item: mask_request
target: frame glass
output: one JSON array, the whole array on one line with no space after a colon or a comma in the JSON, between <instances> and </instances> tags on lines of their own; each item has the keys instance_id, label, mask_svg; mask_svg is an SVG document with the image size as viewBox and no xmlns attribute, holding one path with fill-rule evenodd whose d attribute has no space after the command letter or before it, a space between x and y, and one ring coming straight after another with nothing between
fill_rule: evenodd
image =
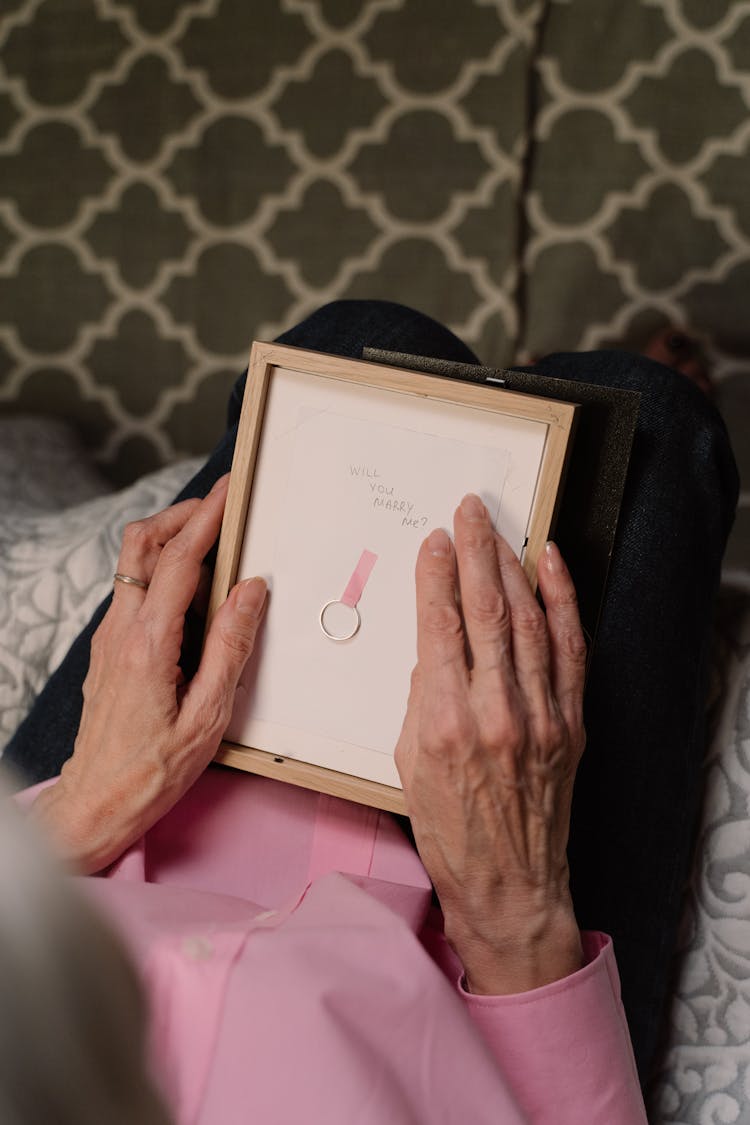
<instances>
[{"instance_id":1,"label":"frame glass","mask_svg":"<svg viewBox=\"0 0 750 1125\"><path fill-rule=\"evenodd\" d=\"M538 558L552 527L577 409L575 404L449 380L402 369L266 343L253 344L210 600L209 620L237 581L259 574L269 582L269 600L256 647L238 688L233 715L216 760L225 764L403 814L406 810L393 755L407 701L410 673L416 659L416 623L413 570L419 544L435 525L452 532L452 514L465 492L477 492L485 501L494 523L516 551L533 586Z\"/></svg>"}]
</instances>

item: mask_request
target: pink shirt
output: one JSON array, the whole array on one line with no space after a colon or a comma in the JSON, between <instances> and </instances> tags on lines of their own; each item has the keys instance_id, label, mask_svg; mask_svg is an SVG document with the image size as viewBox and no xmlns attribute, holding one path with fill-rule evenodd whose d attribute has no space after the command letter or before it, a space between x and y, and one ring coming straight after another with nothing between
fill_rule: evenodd
<instances>
[{"instance_id":1,"label":"pink shirt","mask_svg":"<svg viewBox=\"0 0 750 1125\"><path fill-rule=\"evenodd\" d=\"M541 1125L641 1125L646 1119L622 1007L612 945L602 934L583 935L587 965L572 976L530 993L500 997L469 996L461 987L462 968L442 935L439 914L432 908L429 878L412 848L390 815L235 771L210 768L183 800L104 876L84 883L124 937L141 971L151 1004L153 1066L179 1125L289 1125L306 1122L334 1125L412 1125L416 1122L509 1125L531 1122Z\"/></svg>"}]
</instances>

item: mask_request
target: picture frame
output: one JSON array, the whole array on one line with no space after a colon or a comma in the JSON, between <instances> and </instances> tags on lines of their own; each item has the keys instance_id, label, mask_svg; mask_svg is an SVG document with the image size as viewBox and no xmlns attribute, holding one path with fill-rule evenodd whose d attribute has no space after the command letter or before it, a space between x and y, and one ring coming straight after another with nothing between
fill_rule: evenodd
<instances>
[{"instance_id":1,"label":"picture frame","mask_svg":"<svg viewBox=\"0 0 750 1125\"><path fill-rule=\"evenodd\" d=\"M531 369L497 368L366 347L361 358L374 362L474 384L490 384L511 391L574 403L577 407L575 422L575 439L566 462L564 483L555 516L554 538L570 572L577 594L578 610L587 646L587 667L591 665L605 595L640 408L641 392L567 378L551 377Z\"/></svg>"},{"instance_id":2,"label":"picture frame","mask_svg":"<svg viewBox=\"0 0 750 1125\"><path fill-rule=\"evenodd\" d=\"M417 651L413 569L420 542L435 525L452 532L452 513L466 491L480 493L496 526L514 547L534 588L537 561L553 526L576 418L576 404L436 377L413 370L256 341L252 348L208 610L209 623L235 583L258 573L269 582L268 606L254 651L238 687L234 712L216 759L219 763L397 813L407 812L393 756Z\"/></svg>"}]
</instances>

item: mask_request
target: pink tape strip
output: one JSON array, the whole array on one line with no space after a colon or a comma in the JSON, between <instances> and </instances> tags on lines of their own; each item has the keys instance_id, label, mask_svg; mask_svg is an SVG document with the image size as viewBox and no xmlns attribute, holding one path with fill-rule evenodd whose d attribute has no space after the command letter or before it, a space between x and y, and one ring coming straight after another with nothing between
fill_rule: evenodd
<instances>
[{"instance_id":1,"label":"pink tape strip","mask_svg":"<svg viewBox=\"0 0 750 1125\"><path fill-rule=\"evenodd\" d=\"M378 556L365 548L362 553L353 573L340 600L345 605L355 608L360 599L364 588L374 566Z\"/></svg>"}]
</instances>

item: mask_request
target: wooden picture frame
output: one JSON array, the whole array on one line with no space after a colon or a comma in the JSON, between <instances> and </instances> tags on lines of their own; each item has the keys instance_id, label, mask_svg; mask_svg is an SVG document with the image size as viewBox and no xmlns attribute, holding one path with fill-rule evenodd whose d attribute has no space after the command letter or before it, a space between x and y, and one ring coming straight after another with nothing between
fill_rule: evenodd
<instances>
[{"instance_id":1,"label":"wooden picture frame","mask_svg":"<svg viewBox=\"0 0 750 1125\"><path fill-rule=\"evenodd\" d=\"M573 404L275 344L256 342L252 349L209 605L209 622L236 582L259 573L269 581L269 603L256 650L238 690L233 718L216 759L221 763L401 814L406 808L392 757L408 689L408 671L414 662L413 563L421 540L436 523L452 531L451 514L464 492L478 491L519 555L534 587L538 559L552 528L576 413ZM356 631L347 637L325 615L345 612Z\"/></svg>"}]
</instances>

